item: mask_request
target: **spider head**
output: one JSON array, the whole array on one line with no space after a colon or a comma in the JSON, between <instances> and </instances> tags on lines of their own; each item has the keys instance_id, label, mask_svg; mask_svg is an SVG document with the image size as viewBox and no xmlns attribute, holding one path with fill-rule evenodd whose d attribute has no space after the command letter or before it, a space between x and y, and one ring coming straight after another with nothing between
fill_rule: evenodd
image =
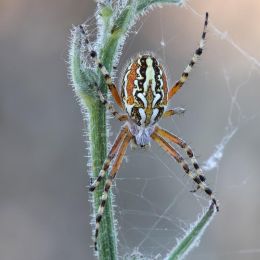
<instances>
[{"instance_id":1,"label":"spider head","mask_svg":"<svg viewBox=\"0 0 260 260\"><path fill-rule=\"evenodd\" d=\"M149 54L144 55L140 55L129 64L124 74L123 81L121 96L126 110L133 123L139 126L146 127L154 125L161 117L167 105L167 81L166 76L161 65L153 55Z\"/></svg>"}]
</instances>

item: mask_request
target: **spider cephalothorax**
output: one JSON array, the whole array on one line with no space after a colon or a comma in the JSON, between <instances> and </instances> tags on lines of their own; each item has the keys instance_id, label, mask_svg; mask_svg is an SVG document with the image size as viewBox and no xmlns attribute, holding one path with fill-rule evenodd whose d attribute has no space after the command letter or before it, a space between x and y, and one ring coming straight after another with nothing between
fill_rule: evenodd
<instances>
[{"instance_id":1,"label":"spider cephalothorax","mask_svg":"<svg viewBox=\"0 0 260 260\"><path fill-rule=\"evenodd\" d=\"M183 85L187 79L192 68L202 53L205 41L206 29L208 22L208 13L206 13L204 28L199 46L195 52L189 64L185 69L180 78L168 91L166 76L162 67L154 56L150 54L140 55L129 64L124 74L121 94L121 98L108 72L97 56L96 51L91 51L90 55L98 66L104 76L105 81L115 101L122 111L126 111L128 114L122 114L117 112L112 104L107 101L98 87L97 88L100 100L112 114L116 119L126 122L122 128L109 152L107 157L99 174L95 181L90 187L90 191L94 191L106 174L110 167L112 161L112 165L106 180L103 193L98 211L96 215L96 225L94 243L97 250L97 241L100 223L102 218L109 190L122 162L123 158L128 146L131 141L142 147L150 143L151 139L157 143L171 156L178 162L186 174L193 180L196 185L194 192L201 188L211 199L218 211L218 204L211 189L205 184L206 179L197 161L191 148L187 143L177 136L160 127L156 124L160 118L164 118L183 113L183 109L177 108L166 110L168 102ZM170 143L177 145L185 152L192 164L192 169L182 156ZM81 31L84 33L82 26Z\"/></svg>"}]
</instances>

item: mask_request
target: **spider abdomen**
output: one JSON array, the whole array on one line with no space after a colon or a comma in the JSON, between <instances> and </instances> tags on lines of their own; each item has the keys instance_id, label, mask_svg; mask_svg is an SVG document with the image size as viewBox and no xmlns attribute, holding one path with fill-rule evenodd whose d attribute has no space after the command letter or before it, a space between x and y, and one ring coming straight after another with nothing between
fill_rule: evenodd
<instances>
[{"instance_id":1,"label":"spider abdomen","mask_svg":"<svg viewBox=\"0 0 260 260\"><path fill-rule=\"evenodd\" d=\"M145 127L153 125L160 119L167 105L167 91L168 93L166 76L161 65L159 63L156 58L151 55L141 55L136 59L128 66L124 75L123 81L122 92L122 99L126 110L129 116L136 125Z\"/></svg>"}]
</instances>

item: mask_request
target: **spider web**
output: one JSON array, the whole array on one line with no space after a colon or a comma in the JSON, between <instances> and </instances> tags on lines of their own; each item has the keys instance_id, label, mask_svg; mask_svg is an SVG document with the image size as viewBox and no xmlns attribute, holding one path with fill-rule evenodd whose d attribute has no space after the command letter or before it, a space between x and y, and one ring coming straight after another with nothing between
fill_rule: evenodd
<instances>
[{"instance_id":1,"label":"spider web","mask_svg":"<svg viewBox=\"0 0 260 260\"><path fill-rule=\"evenodd\" d=\"M225 31L220 30L214 20L210 20L205 51L192 72L188 81L169 107L185 107L187 111L184 116L176 116L169 120L161 120L160 125L181 137L191 145L206 175L208 184L215 192L220 202L221 213L217 215L213 223L202 238L200 249L193 251L186 259L218 259L223 256L232 259L242 259L250 255L251 259L258 259L260 250L256 244L246 244L240 247L244 239L236 239L236 230L230 230L232 235L226 237L236 240L228 247L224 246L227 242L218 229L223 230L225 219L222 214L226 217L230 217L225 211L232 214L227 208L231 205L225 199L232 191L237 195L236 200L242 199L242 193L249 188L250 179L254 178L254 174L247 174L248 171L237 170L242 164L238 164L235 157L230 156L236 152L237 148L245 145L243 140L246 136L245 129L253 128L253 123L258 117L256 97L251 102L248 93L252 94L256 83L259 79L260 61L246 50ZM114 187L116 217L118 221L118 230L119 248L121 259L126 259L133 254L146 259L163 259L179 238L182 237L196 219L198 214L208 205L208 198L201 192L190 194L195 185L185 175L174 160L170 158L156 144L152 144L152 148L146 151L137 149L135 152L128 149L127 155L117 177ZM187 3L180 11L181 15L175 14L179 9L173 7L154 10L152 15L143 17L131 32L118 65L118 72L124 71L122 68L129 58L141 50L153 50L167 67L168 82L172 83L176 81L191 58L199 39L205 14L198 12L192 3ZM115 137L120 125L111 118L111 143ZM97 32L93 19L88 21L91 36ZM231 165L239 165L231 172ZM243 160L248 160L248 154ZM237 211L242 206L237 205ZM152 30L150 23L155 26ZM258 236L253 236L256 241ZM243 139L238 146L239 140ZM117 72L115 76L120 77Z\"/></svg>"}]
</instances>

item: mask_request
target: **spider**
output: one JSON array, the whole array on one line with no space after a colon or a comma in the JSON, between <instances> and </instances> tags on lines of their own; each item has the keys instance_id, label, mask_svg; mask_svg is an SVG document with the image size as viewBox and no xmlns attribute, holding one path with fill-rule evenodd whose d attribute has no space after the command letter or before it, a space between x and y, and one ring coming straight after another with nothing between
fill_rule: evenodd
<instances>
[{"instance_id":1,"label":"spider","mask_svg":"<svg viewBox=\"0 0 260 260\"><path fill-rule=\"evenodd\" d=\"M121 97L108 72L97 56L97 53L92 49L89 54L103 75L107 86L120 109L126 111L126 115L117 112L112 103L108 102L100 90L96 85L98 94L100 100L117 120L126 122L122 127L111 148L97 178L91 185L89 190L93 192L97 188L101 181L106 175L112 161L113 161L111 168L106 180L99 208L96 217L94 244L95 250L97 250L97 241L100 225L108 195L109 190L116 175L119 169L128 146L130 142L138 146L143 147L150 145L150 141L153 140L172 157L178 162L184 171L196 184L196 189L192 191L195 192L201 188L211 199L217 211L220 209L211 189L205 183L206 179L198 163L190 146L183 140L177 136L160 127L157 123L160 119L183 113L185 109L179 108L171 109L167 110L167 105L170 99L181 89L193 67L202 53L205 42L207 23L208 25L208 13L206 13L203 31L199 45L194 54L189 64L185 69L180 78L173 87L168 90L167 83L167 79L163 67L152 54L141 54L131 62L124 73L121 93ZM193 166L194 172L190 169L186 161L175 149L169 142L175 144L185 151Z\"/></svg>"}]
</instances>

